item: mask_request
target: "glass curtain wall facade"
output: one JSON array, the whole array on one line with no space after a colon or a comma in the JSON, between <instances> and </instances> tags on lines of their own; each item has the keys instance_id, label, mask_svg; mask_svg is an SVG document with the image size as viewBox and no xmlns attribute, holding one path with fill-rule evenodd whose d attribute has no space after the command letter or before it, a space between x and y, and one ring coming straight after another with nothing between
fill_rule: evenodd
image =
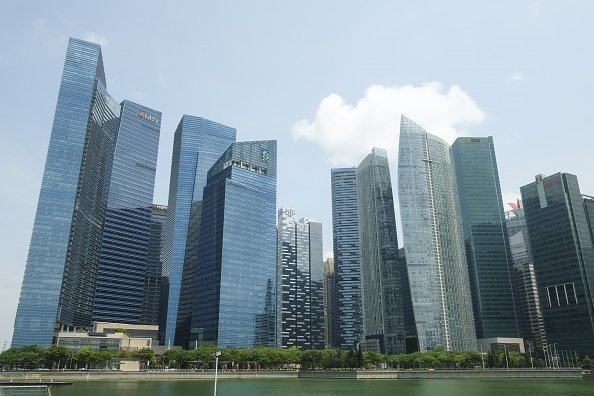
<instances>
[{"instance_id":1,"label":"glass curtain wall facade","mask_svg":"<svg viewBox=\"0 0 594 396\"><path fill-rule=\"evenodd\" d=\"M151 207L151 222L148 246L148 250L144 281L144 293L142 307L141 324L159 324L159 317L162 273L164 233L167 217L167 206L154 204Z\"/></svg>"},{"instance_id":2,"label":"glass curtain wall facade","mask_svg":"<svg viewBox=\"0 0 594 396\"><path fill-rule=\"evenodd\" d=\"M514 277L518 300L518 315L521 319L522 329L522 336L525 342L527 350L542 353L546 344L546 339L543 319L540 304L533 261L528 243L528 238L524 212L523 208L517 203L512 210L506 212L506 218L514 269Z\"/></svg>"},{"instance_id":3,"label":"glass curtain wall facade","mask_svg":"<svg viewBox=\"0 0 594 396\"><path fill-rule=\"evenodd\" d=\"M333 225L333 247L336 287L336 310L337 346L342 349L347 350L353 349L363 336L362 298L361 291L361 270L359 234L358 228L356 168L337 168L331 170L332 217Z\"/></svg>"},{"instance_id":4,"label":"glass curtain wall facade","mask_svg":"<svg viewBox=\"0 0 594 396\"><path fill-rule=\"evenodd\" d=\"M402 221L405 254L420 351L426 351L441 347L447 350L476 350L476 344L470 287L469 283L455 172L449 145L441 139L428 133L421 127L402 115L400 132L398 175L400 212Z\"/></svg>"},{"instance_id":5,"label":"glass curtain wall facade","mask_svg":"<svg viewBox=\"0 0 594 396\"><path fill-rule=\"evenodd\" d=\"M186 270L186 296L181 302L182 282L187 246L198 242L194 239L188 241L188 234L192 207L201 204L208 171L226 149L235 141L236 129L199 117L184 115L175 131L170 181L166 235L163 266L163 292L168 296L164 302L167 306L166 313L164 336L161 342L166 344L187 345L191 315L191 292L196 262L188 262L189 266ZM176 329L178 321L181 325L178 332ZM194 229L198 225L194 221Z\"/></svg>"},{"instance_id":6,"label":"glass curtain wall facade","mask_svg":"<svg viewBox=\"0 0 594 396\"><path fill-rule=\"evenodd\" d=\"M34 344L46 347L51 345L54 334L61 328L89 326L91 322L92 310L102 231L104 221L112 159L116 142L120 108L107 92L100 45L70 38L67 50L34 224L14 328L12 347Z\"/></svg>"},{"instance_id":7,"label":"glass curtain wall facade","mask_svg":"<svg viewBox=\"0 0 594 396\"><path fill-rule=\"evenodd\" d=\"M252 141L232 144L209 170L203 200L196 275L190 344L214 344L220 347L238 347L275 346L275 334L276 228L275 214L276 210L277 150L276 141Z\"/></svg>"},{"instance_id":8,"label":"glass curtain wall facade","mask_svg":"<svg viewBox=\"0 0 594 396\"><path fill-rule=\"evenodd\" d=\"M399 256L393 196L387 154L385 150L374 148L371 154L366 157L357 168L357 196L361 266L363 321L364 335L366 339L378 339L380 348L379 352L387 354L405 353L405 335L403 305L403 294L401 290L400 262Z\"/></svg>"},{"instance_id":9,"label":"glass curtain wall facade","mask_svg":"<svg viewBox=\"0 0 594 396\"><path fill-rule=\"evenodd\" d=\"M323 262L322 225L304 218L298 221L294 218L295 210L287 208L281 208L278 212L277 235L277 308L276 339L277 347L285 348L296 347L306 350L324 348L324 328L323 283L319 278L322 271Z\"/></svg>"},{"instance_id":10,"label":"glass curtain wall facade","mask_svg":"<svg viewBox=\"0 0 594 396\"><path fill-rule=\"evenodd\" d=\"M93 321L138 324L142 323L142 317L146 267L151 227L151 207L153 196L160 131L161 113L130 101L124 101L121 105L121 116L113 162L97 279L93 312Z\"/></svg>"},{"instance_id":11,"label":"glass curtain wall facade","mask_svg":"<svg viewBox=\"0 0 594 396\"><path fill-rule=\"evenodd\" d=\"M332 258L327 258L325 262L324 271L324 326L325 334L324 339L326 348L333 348L338 346L336 338L337 331L336 324L336 300L335 281L334 262Z\"/></svg>"},{"instance_id":12,"label":"glass curtain wall facade","mask_svg":"<svg viewBox=\"0 0 594 396\"><path fill-rule=\"evenodd\" d=\"M475 329L478 338L493 338L497 337L518 338L520 334L515 301L512 274L513 266L506 227L506 223L493 141L492 137L464 137L456 139L452 146L453 161L455 166L468 266L469 277L473 299Z\"/></svg>"},{"instance_id":13,"label":"glass curtain wall facade","mask_svg":"<svg viewBox=\"0 0 594 396\"><path fill-rule=\"evenodd\" d=\"M594 285L594 251L586 209L576 176L568 173L559 173L546 177L538 175L533 183L521 187L521 192L530 246L538 288L547 341L556 354L575 352L581 356L594 354L594 314L592 300L592 285Z\"/></svg>"}]
</instances>

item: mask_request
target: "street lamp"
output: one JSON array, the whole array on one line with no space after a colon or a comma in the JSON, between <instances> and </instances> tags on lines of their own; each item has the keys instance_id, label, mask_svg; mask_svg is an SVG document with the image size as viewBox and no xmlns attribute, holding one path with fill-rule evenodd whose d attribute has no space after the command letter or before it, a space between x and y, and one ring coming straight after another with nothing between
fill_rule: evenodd
<instances>
[{"instance_id":1,"label":"street lamp","mask_svg":"<svg viewBox=\"0 0 594 396\"><path fill-rule=\"evenodd\" d=\"M217 383L218 365L218 360L222 353L221 351L216 351L213 355L214 358L215 356L215 373L214 392L214 396L218 395L217 394Z\"/></svg>"}]
</instances>

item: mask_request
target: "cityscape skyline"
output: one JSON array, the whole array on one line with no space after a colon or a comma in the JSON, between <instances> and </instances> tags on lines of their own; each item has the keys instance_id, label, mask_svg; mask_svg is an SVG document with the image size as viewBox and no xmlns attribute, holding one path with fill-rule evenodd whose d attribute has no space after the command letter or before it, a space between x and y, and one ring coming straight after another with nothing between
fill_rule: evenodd
<instances>
[{"instance_id":1,"label":"cityscape skyline","mask_svg":"<svg viewBox=\"0 0 594 396\"><path fill-rule=\"evenodd\" d=\"M332 167L325 160L329 156L326 151L302 139L294 141L289 134L292 127L298 120L313 117L312 107L332 92L339 93L346 103L354 103L365 92L365 88L379 82L385 88L379 92L401 92L391 86L420 88L425 81L442 81L441 98L447 98L446 93L450 87L456 86L464 92L472 92L472 100L489 116L481 123L467 122L466 127L473 132L467 135L493 135L498 148L504 202L511 200L510 193L514 192L514 197L519 197L519 187L532 181L536 173L554 173L560 171L576 174L581 180L582 192L592 193L591 183L586 172L587 164L580 164L587 157L584 150L587 145L576 142L589 142L586 132L588 128L581 115L580 108L585 102L570 100L574 105L571 124L565 127L563 117L547 117L548 125L542 125L537 116L543 112L542 103L535 96L546 96L533 84L541 83L557 97L570 92L558 85L543 84L543 79L547 72L553 70L553 66L539 67L543 69L540 74L526 64L500 65L489 70L489 76L498 76L502 89L492 89L495 83L480 82L479 73L466 78L455 72L449 74L433 69L416 74L408 69L390 70L390 75L381 67L369 70L353 84L349 84L340 77L350 77L352 69L346 68L344 76L338 76L327 84L322 84L316 89L311 88L319 83L318 78L311 70L306 71L308 78L312 80L302 89L310 95L299 96L298 105L291 109L282 99L271 112L277 113L284 107L288 110L282 119L274 118L265 126L264 137L276 138L278 133L284 136L279 141L279 151L283 162L279 162L279 191L278 202L295 208L301 213L305 213L324 224L326 257L331 249L330 204L328 173L321 170ZM264 113L251 103L266 103L245 97L233 100L229 106L223 105L222 96L211 89L200 89L198 101L183 88L180 92L185 104L172 112L173 105L161 106L159 102L168 98L164 94L162 99L150 92L144 92L144 99L137 95L128 95L137 87L144 87L147 81L158 81L158 74L166 69L158 63L157 72L153 71L152 80L148 78L144 71L137 71L138 79L130 79L128 83L122 84L129 74L121 72L135 64L136 60L124 55L127 46L135 43L120 38L117 30L101 31L97 24L90 23L85 27L86 18L75 24L58 20L47 6L39 4L38 14L32 17L15 5L15 21L2 25L9 29L21 22L32 31L15 41L23 46L17 49L4 38L8 52L1 55L0 66L5 75L18 76L14 61L20 64L20 59L27 59L36 65L35 73L31 73L29 80L36 88L36 98L31 98L31 105L35 110L36 117L32 117L6 100L10 96L12 101L22 103L22 93L8 86L8 91L15 95L8 95L3 100L3 118L8 121L5 131L14 131L10 144L5 148L2 165L7 169L2 180L4 186L11 186L2 192L2 205L13 208L2 228L3 248L7 253L1 296L7 327L11 327L26 257L27 246L30 240L35 203L43 167L37 157L44 158L51 124L50 118L55 106L57 81L64 53L64 44L67 36L85 36L85 32L96 31L95 40L102 41L101 36L107 37L108 43L104 56L110 79L110 93L119 98L127 97L163 111L164 117L161 133L165 135L160 146L160 150L155 203L167 204L167 196L168 176L169 166L163 166L171 152L171 142L174 126L182 112L210 117L238 128L241 140L256 138L255 133L261 133L261 121L264 114L270 112L269 107ZM577 18L578 11L574 10L569 14L548 3L537 12L526 7L524 14L530 14L534 24L539 14L541 19L553 13L560 15L561 22L548 21L550 30L540 29L538 41L524 33L524 41L534 40L537 44L546 42L548 37L567 23ZM292 189L288 180L298 180L296 172L308 174L317 193L313 201L327 202L318 207L294 192L302 182ZM310 164L305 164L307 171L291 169L300 157L305 155L313 159ZM151 68L151 62L142 61L142 52L131 52L147 70ZM566 132L566 139L553 145L550 140L561 131ZM589 77L578 69L572 71L574 78L582 77L589 81ZM515 98L506 107L497 105L493 101L505 101L512 96ZM9 331L0 329L0 340L10 340ZM576 63L589 64L590 55L581 54L582 60ZM423 118L411 117L432 131ZM583 34L583 26L579 24L571 32ZM397 139L397 127L394 123L391 138ZM537 45L533 50L537 59L542 48ZM569 157L561 155L569 148L575 153ZM282 89L296 91L292 82ZM510 133L513 128L524 129L525 133ZM328 46L332 41L327 35L322 44ZM173 71L192 80L192 74L179 72ZM538 130L538 135L528 134L527 129ZM270 73L270 83L280 76ZM521 104L522 111L508 111ZM13 119L19 119L23 125L15 126ZM296 41L290 41L289 48L296 48ZM249 108L239 112L239 103ZM396 153L388 150L392 162ZM487 8L479 14L487 13L493 9ZM523 160L510 161L513 156ZM27 50L36 55L24 55ZM241 73L240 78L247 79L247 75ZM375 142L376 146L382 147L382 142ZM414 13L415 9L407 8L408 12ZM487 92L481 91L481 84L485 87ZM324 15L325 9L320 9L320 15ZM517 26L513 31L521 34ZM518 67L524 73L516 73ZM228 86L222 92L229 93ZM9 62L8 55L15 57ZM247 116L249 111L253 112L253 116ZM341 11L339 16L344 16L345 11ZM31 51L37 47L42 51ZM419 89L412 89L413 95ZM447 64L443 68L453 68ZM532 103L527 98L535 99ZM380 60L388 57L374 58ZM319 178L314 173L321 174Z\"/></svg>"}]
</instances>

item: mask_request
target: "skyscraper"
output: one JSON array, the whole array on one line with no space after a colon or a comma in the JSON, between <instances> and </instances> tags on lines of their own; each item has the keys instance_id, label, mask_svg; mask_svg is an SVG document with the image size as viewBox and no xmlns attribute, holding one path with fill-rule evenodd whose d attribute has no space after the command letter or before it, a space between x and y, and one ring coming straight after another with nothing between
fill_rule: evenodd
<instances>
[{"instance_id":1,"label":"skyscraper","mask_svg":"<svg viewBox=\"0 0 594 396\"><path fill-rule=\"evenodd\" d=\"M396 354L405 352L405 335L403 305L403 294L401 290L400 262L399 256L393 196L387 154L385 150L375 148L361 163L357 169L357 196L361 268L364 335L367 342L375 340L377 345L376 350L381 353Z\"/></svg>"},{"instance_id":2,"label":"skyscraper","mask_svg":"<svg viewBox=\"0 0 594 396\"><path fill-rule=\"evenodd\" d=\"M323 285L321 277L323 263L322 224L303 218L298 221L294 218L295 210L287 208L282 208L278 211L277 234L277 306L276 343L278 347L286 348L291 347L298 347L302 349L322 349L324 345L324 328Z\"/></svg>"},{"instance_id":3,"label":"skyscraper","mask_svg":"<svg viewBox=\"0 0 594 396\"><path fill-rule=\"evenodd\" d=\"M195 260L186 260L187 251L194 249L198 242L196 237L188 238L189 230L191 223L194 230L199 229L203 190L206 184L207 172L235 139L236 129L202 118L184 115L175 131L169 193L168 214L164 252L163 273L164 291L167 295L167 307L165 338L161 341L168 344L187 345L192 311L192 293L194 288ZM182 294L182 275L185 271L186 292ZM180 329L176 330L179 324Z\"/></svg>"},{"instance_id":4,"label":"skyscraper","mask_svg":"<svg viewBox=\"0 0 594 396\"><path fill-rule=\"evenodd\" d=\"M276 272L276 230L275 223L276 202L277 150L276 141L235 142L226 150L209 170L203 196L202 213L195 278L194 299L190 343L211 343L221 347L274 346L274 299Z\"/></svg>"},{"instance_id":5,"label":"skyscraper","mask_svg":"<svg viewBox=\"0 0 594 396\"><path fill-rule=\"evenodd\" d=\"M332 212L334 265L336 284L336 325L338 333L336 334L338 347L346 350L354 348L363 335L363 323L362 310L360 252L357 206L357 196L356 167L351 168L337 168L331 170Z\"/></svg>"},{"instance_id":6,"label":"skyscraper","mask_svg":"<svg viewBox=\"0 0 594 396\"><path fill-rule=\"evenodd\" d=\"M129 101L124 101L121 105L121 114L109 188L106 217L104 226L93 310L93 321L138 324L142 323L142 314L148 251L151 228L151 206L153 197L160 129L161 113Z\"/></svg>"},{"instance_id":7,"label":"skyscraper","mask_svg":"<svg viewBox=\"0 0 594 396\"><path fill-rule=\"evenodd\" d=\"M522 335L529 351L538 351L542 353L546 344L546 338L544 326L533 261L528 242L528 238L524 212L519 200L513 204L513 209L506 212L506 216L507 226L514 269L514 278L517 294L518 316L522 325Z\"/></svg>"},{"instance_id":8,"label":"skyscraper","mask_svg":"<svg viewBox=\"0 0 594 396\"><path fill-rule=\"evenodd\" d=\"M327 258L325 262L324 271L324 329L325 331L324 340L326 348L333 347L337 347L338 345L336 337L337 333L336 322L336 297L334 263L333 258Z\"/></svg>"},{"instance_id":9,"label":"skyscraper","mask_svg":"<svg viewBox=\"0 0 594 396\"><path fill-rule=\"evenodd\" d=\"M161 295L162 275L164 233L167 217L167 206L154 204L151 207L151 222L146 266L145 270L144 291L142 306L141 324L159 324L159 313L161 309Z\"/></svg>"},{"instance_id":10,"label":"skyscraper","mask_svg":"<svg viewBox=\"0 0 594 396\"><path fill-rule=\"evenodd\" d=\"M557 173L548 177L538 175L533 183L521 187L521 192L529 239L529 243L533 259L547 341L557 353L574 351L582 355L594 355L594 311L593 307L594 263L594 252L589 221L590 210L589 205L582 196L576 176L568 173Z\"/></svg>"},{"instance_id":11,"label":"skyscraper","mask_svg":"<svg viewBox=\"0 0 594 396\"><path fill-rule=\"evenodd\" d=\"M517 316L512 277L513 266L507 232L494 146L492 137L463 137L457 139L452 146L452 154L456 173L470 284L472 292L476 335L479 339L500 337L518 338L520 331Z\"/></svg>"},{"instance_id":12,"label":"skyscraper","mask_svg":"<svg viewBox=\"0 0 594 396\"><path fill-rule=\"evenodd\" d=\"M29 344L49 346L56 332L61 329L89 326L91 321L96 278L112 160L117 137L120 107L107 92L100 45L70 38L66 56L38 203L13 334L12 347L18 347Z\"/></svg>"},{"instance_id":13,"label":"skyscraper","mask_svg":"<svg viewBox=\"0 0 594 396\"><path fill-rule=\"evenodd\" d=\"M455 173L449 145L441 139L428 133L421 127L402 115L400 130L398 175L400 212L402 220L405 253L420 351L426 351L441 347L447 350L476 350L476 340L469 282Z\"/></svg>"}]
</instances>

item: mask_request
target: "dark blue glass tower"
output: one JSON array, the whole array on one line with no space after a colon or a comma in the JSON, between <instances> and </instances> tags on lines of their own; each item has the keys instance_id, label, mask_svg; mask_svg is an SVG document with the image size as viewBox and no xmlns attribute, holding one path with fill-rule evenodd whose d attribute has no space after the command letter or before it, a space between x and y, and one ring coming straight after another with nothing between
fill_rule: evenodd
<instances>
[{"instance_id":1,"label":"dark blue glass tower","mask_svg":"<svg viewBox=\"0 0 594 396\"><path fill-rule=\"evenodd\" d=\"M192 310L191 303L191 294L181 299L182 279L186 257L187 246L191 247L198 242L195 238L188 238L191 219L194 228L199 228L200 218L194 214L201 212L203 189L206 184L207 172L231 144L235 141L236 129L202 118L184 115L175 131L169 194L168 213L164 251L163 273L164 291L168 296L164 338L160 342L187 345ZM187 267L185 280L191 290L195 264ZM181 324L180 329L176 331L177 323Z\"/></svg>"},{"instance_id":2,"label":"dark blue glass tower","mask_svg":"<svg viewBox=\"0 0 594 396\"><path fill-rule=\"evenodd\" d=\"M144 293L142 308L141 324L157 324L162 325L159 321L161 306L160 302L161 298L163 253L164 233L167 216L167 206L153 204L151 208L151 225L149 238L147 259L145 272Z\"/></svg>"},{"instance_id":3,"label":"dark blue glass tower","mask_svg":"<svg viewBox=\"0 0 594 396\"><path fill-rule=\"evenodd\" d=\"M463 137L457 139L452 146L452 156L455 167L466 252L473 304L476 334L478 339L498 337L518 338L520 333L513 288L512 270L513 266L504 212L494 146L492 137Z\"/></svg>"},{"instance_id":4,"label":"dark blue glass tower","mask_svg":"<svg viewBox=\"0 0 594 396\"><path fill-rule=\"evenodd\" d=\"M594 212L591 198L582 196L577 176L566 173L557 173L547 177L538 175L533 183L521 187L521 192L531 252L534 262L534 268L549 351L554 355L562 355L571 351L581 355L594 355L594 254L591 219Z\"/></svg>"},{"instance_id":5,"label":"dark blue glass tower","mask_svg":"<svg viewBox=\"0 0 594 396\"><path fill-rule=\"evenodd\" d=\"M338 346L342 349L353 349L363 334L361 267L357 197L357 168L339 168L331 170L332 210L334 262L337 300L336 305L336 321Z\"/></svg>"},{"instance_id":6,"label":"dark blue glass tower","mask_svg":"<svg viewBox=\"0 0 594 396\"><path fill-rule=\"evenodd\" d=\"M68 45L38 204L15 323L12 346L17 347L29 344L49 346L57 329L90 325L97 272L112 161L117 135L120 107L107 93L100 45L71 38Z\"/></svg>"},{"instance_id":7,"label":"dark blue glass tower","mask_svg":"<svg viewBox=\"0 0 594 396\"><path fill-rule=\"evenodd\" d=\"M160 130L161 113L130 101L124 101L121 106L121 112L117 143L114 154L99 268L98 270L92 320L110 322L137 324L142 323L142 314L149 239L151 228L151 209L154 187Z\"/></svg>"},{"instance_id":8,"label":"dark blue glass tower","mask_svg":"<svg viewBox=\"0 0 594 396\"><path fill-rule=\"evenodd\" d=\"M209 170L203 199L192 322L190 342L215 344L220 347L235 347L274 346L274 297L276 268L276 230L275 226L277 149L275 140L233 143Z\"/></svg>"}]
</instances>

